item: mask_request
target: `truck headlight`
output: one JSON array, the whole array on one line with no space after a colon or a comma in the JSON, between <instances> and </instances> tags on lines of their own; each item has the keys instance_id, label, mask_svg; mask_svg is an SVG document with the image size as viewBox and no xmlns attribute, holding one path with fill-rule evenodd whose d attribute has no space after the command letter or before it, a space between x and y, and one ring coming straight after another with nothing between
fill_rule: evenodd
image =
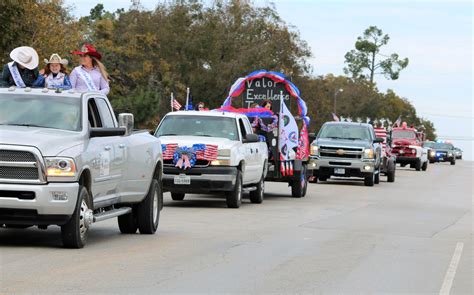
<instances>
[{"instance_id":1,"label":"truck headlight","mask_svg":"<svg viewBox=\"0 0 474 295\"><path fill-rule=\"evenodd\" d=\"M213 166L230 166L231 162L231 160L229 159L216 159L218 160L214 160L210 162L210 165Z\"/></svg>"},{"instance_id":2,"label":"truck headlight","mask_svg":"<svg viewBox=\"0 0 474 295\"><path fill-rule=\"evenodd\" d=\"M310 148L310 154L314 156L318 155L319 151L319 150L318 146L314 145L311 145Z\"/></svg>"},{"instance_id":3,"label":"truck headlight","mask_svg":"<svg viewBox=\"0 0 474 295\"><path fill-rule=\"evenodd\" d=\"M453 156L452 152L449 152L448 155L449 157Z\"/></svg>"},{"instance_id":4,"label":"truck headlight","mask_svg":"<svg viewBox=\"0 0 474 295\"><path fill-rule=\"evenodd\" d=\"M218 152L218 157L230 157L231 155L231 150L229 149L219 149Z\"/></svg>"},{"instance_id":5,"label":"truck headlight","mask_svg":"<svg viewBox=\"0 0 474 295\"><path fill-rule=\"evenodd\" d=\"M368 148L364 150L364 158L369 159L374 159L374 150L370 148Z\"/></svg>"},{"instance_id":6,"label":"truck headlight","mask_svg":"<svg viewBox=\"0 0 474 295\"><path fill-rule=\"evenodd\" d=\"M73 159L69 158L45 158L46 170L46 176L49 177L75 177L77 173L77 171L75 163Z\"/></svg>"},{"instance_id":7,"label":"truck headlight","mask_svg":"<svg viewBox=\"0 0 474 295\"><path fill-rule=\"evenodd\" d=\"M430 155L431 157L435 157L436 154L435 151L431 150L433 151L430 151Z\"/></svg>"}]
</instances>

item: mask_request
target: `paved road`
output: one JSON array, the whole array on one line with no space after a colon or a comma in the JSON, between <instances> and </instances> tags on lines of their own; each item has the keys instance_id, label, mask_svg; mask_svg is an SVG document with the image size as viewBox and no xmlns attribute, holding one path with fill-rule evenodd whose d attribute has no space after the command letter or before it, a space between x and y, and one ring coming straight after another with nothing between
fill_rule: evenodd
<instances>
[{"instance_id":1,"label":"paved road","mask_svg":"<svg viewBox=\"0 0 474 295\"><path fill-rule=\"evenodd\" d=\"M174 202L166 195L159 233L153 236L120 234L114 220L94 225L88 245L82 250L61 249L58 228L18 230L0 229L0 293L10 294L27 292L54 293L217 293L346 293L388 292L439 293L442 287L453 294L473 294L473 267L472 180L473 166L471 162L458 161L456 166L441 164L431 165L426 173L402 169L398 169L396 184L386 183L384 178L380 185L372 188L364 187L362 182L335 181L310 185L308 197L301 199L293 199L287 196L289 189L282 184L268 183L266 200L258 206L246 201L240 209L226 209L224 200L211 197L190 197L181 202Z\"/></svg>"}]
</instances>

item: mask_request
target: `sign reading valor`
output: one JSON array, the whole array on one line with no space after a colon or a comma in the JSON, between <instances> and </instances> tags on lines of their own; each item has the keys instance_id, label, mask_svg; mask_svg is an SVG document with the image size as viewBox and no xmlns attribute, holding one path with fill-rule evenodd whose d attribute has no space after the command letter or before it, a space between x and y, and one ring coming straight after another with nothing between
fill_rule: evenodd
<instances>
[{"instance_id":1,"label":"sign reading valor","mask_svg":"<svg viewBox=\"0 0 474 295\"><path fill-rule=\"evenodd\" d=\"M260 105L264 100L268 100L272 101L273 108L275 106L280 104L274 102L279 101L281 92L283 92L283 97L286 101L290 99L290 94L285 88L284 84L276 82L269 78L263 77L262 78L251 80L246 81L246 87L243 99L244 103L244 107L250 108L252 104L257 103Z\"/></svg>"}]
</instances>

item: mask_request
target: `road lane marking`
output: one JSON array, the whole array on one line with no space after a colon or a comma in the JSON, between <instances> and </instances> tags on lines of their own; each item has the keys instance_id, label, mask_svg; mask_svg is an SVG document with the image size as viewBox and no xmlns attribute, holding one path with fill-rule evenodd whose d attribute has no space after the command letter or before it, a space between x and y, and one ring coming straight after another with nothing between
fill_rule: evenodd
<instances>
[{"instance_id":1,"label":"road lane marking","mask_svg":"<svg viewBox=\"0 0 474 295\"><path fill-rule=\"evenodd\" d=\"M464 245L464 243L460 242L458 242L455 249L454 253L444 279L443 284L439 293L441 295L449 295L451 290L451 289L454 279L458 266L462 253Z\"/></svg>"}]
</instances>

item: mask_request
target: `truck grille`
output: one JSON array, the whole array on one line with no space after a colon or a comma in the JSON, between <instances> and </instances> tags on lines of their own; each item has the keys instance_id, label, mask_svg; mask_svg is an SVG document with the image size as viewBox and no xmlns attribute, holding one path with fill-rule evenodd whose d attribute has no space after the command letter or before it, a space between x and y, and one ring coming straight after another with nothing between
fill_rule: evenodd
<instances>
[{"instance_id":1,"label":"truck grille","mask_svg":"<svg viewBox=\"0 0 474 295\"><path fill-rule=\"evenodd\" d=\"M327 146L321 146L320 149L320 153L321 157L327 157L345 159L360 159L362 158L363 150L360 148L339 147Z\"/></svg>"},{"instance_id":2,"label":"truck grille","mask_svg":"<svg viewBox=\"0 0 474 295\"><path fill-rule=\"evenodd\" d=\"M33 152L20 150L0 149L0 182L9 183L44 183L45 178L41 168L41 165L37 156Z\"/></svg>"},{"instance_id":3,"label":"truck grille","mask_svg":"<svg viewBox=\"0 0 474 295\"><path fill-rule=\"evenodd\" d=\"M32 153L25 151L18 151L4 150L0 150L0 163L1 161L10 162L36 162L36 158L35 157Z\"/></svg>"}]
</instances>

